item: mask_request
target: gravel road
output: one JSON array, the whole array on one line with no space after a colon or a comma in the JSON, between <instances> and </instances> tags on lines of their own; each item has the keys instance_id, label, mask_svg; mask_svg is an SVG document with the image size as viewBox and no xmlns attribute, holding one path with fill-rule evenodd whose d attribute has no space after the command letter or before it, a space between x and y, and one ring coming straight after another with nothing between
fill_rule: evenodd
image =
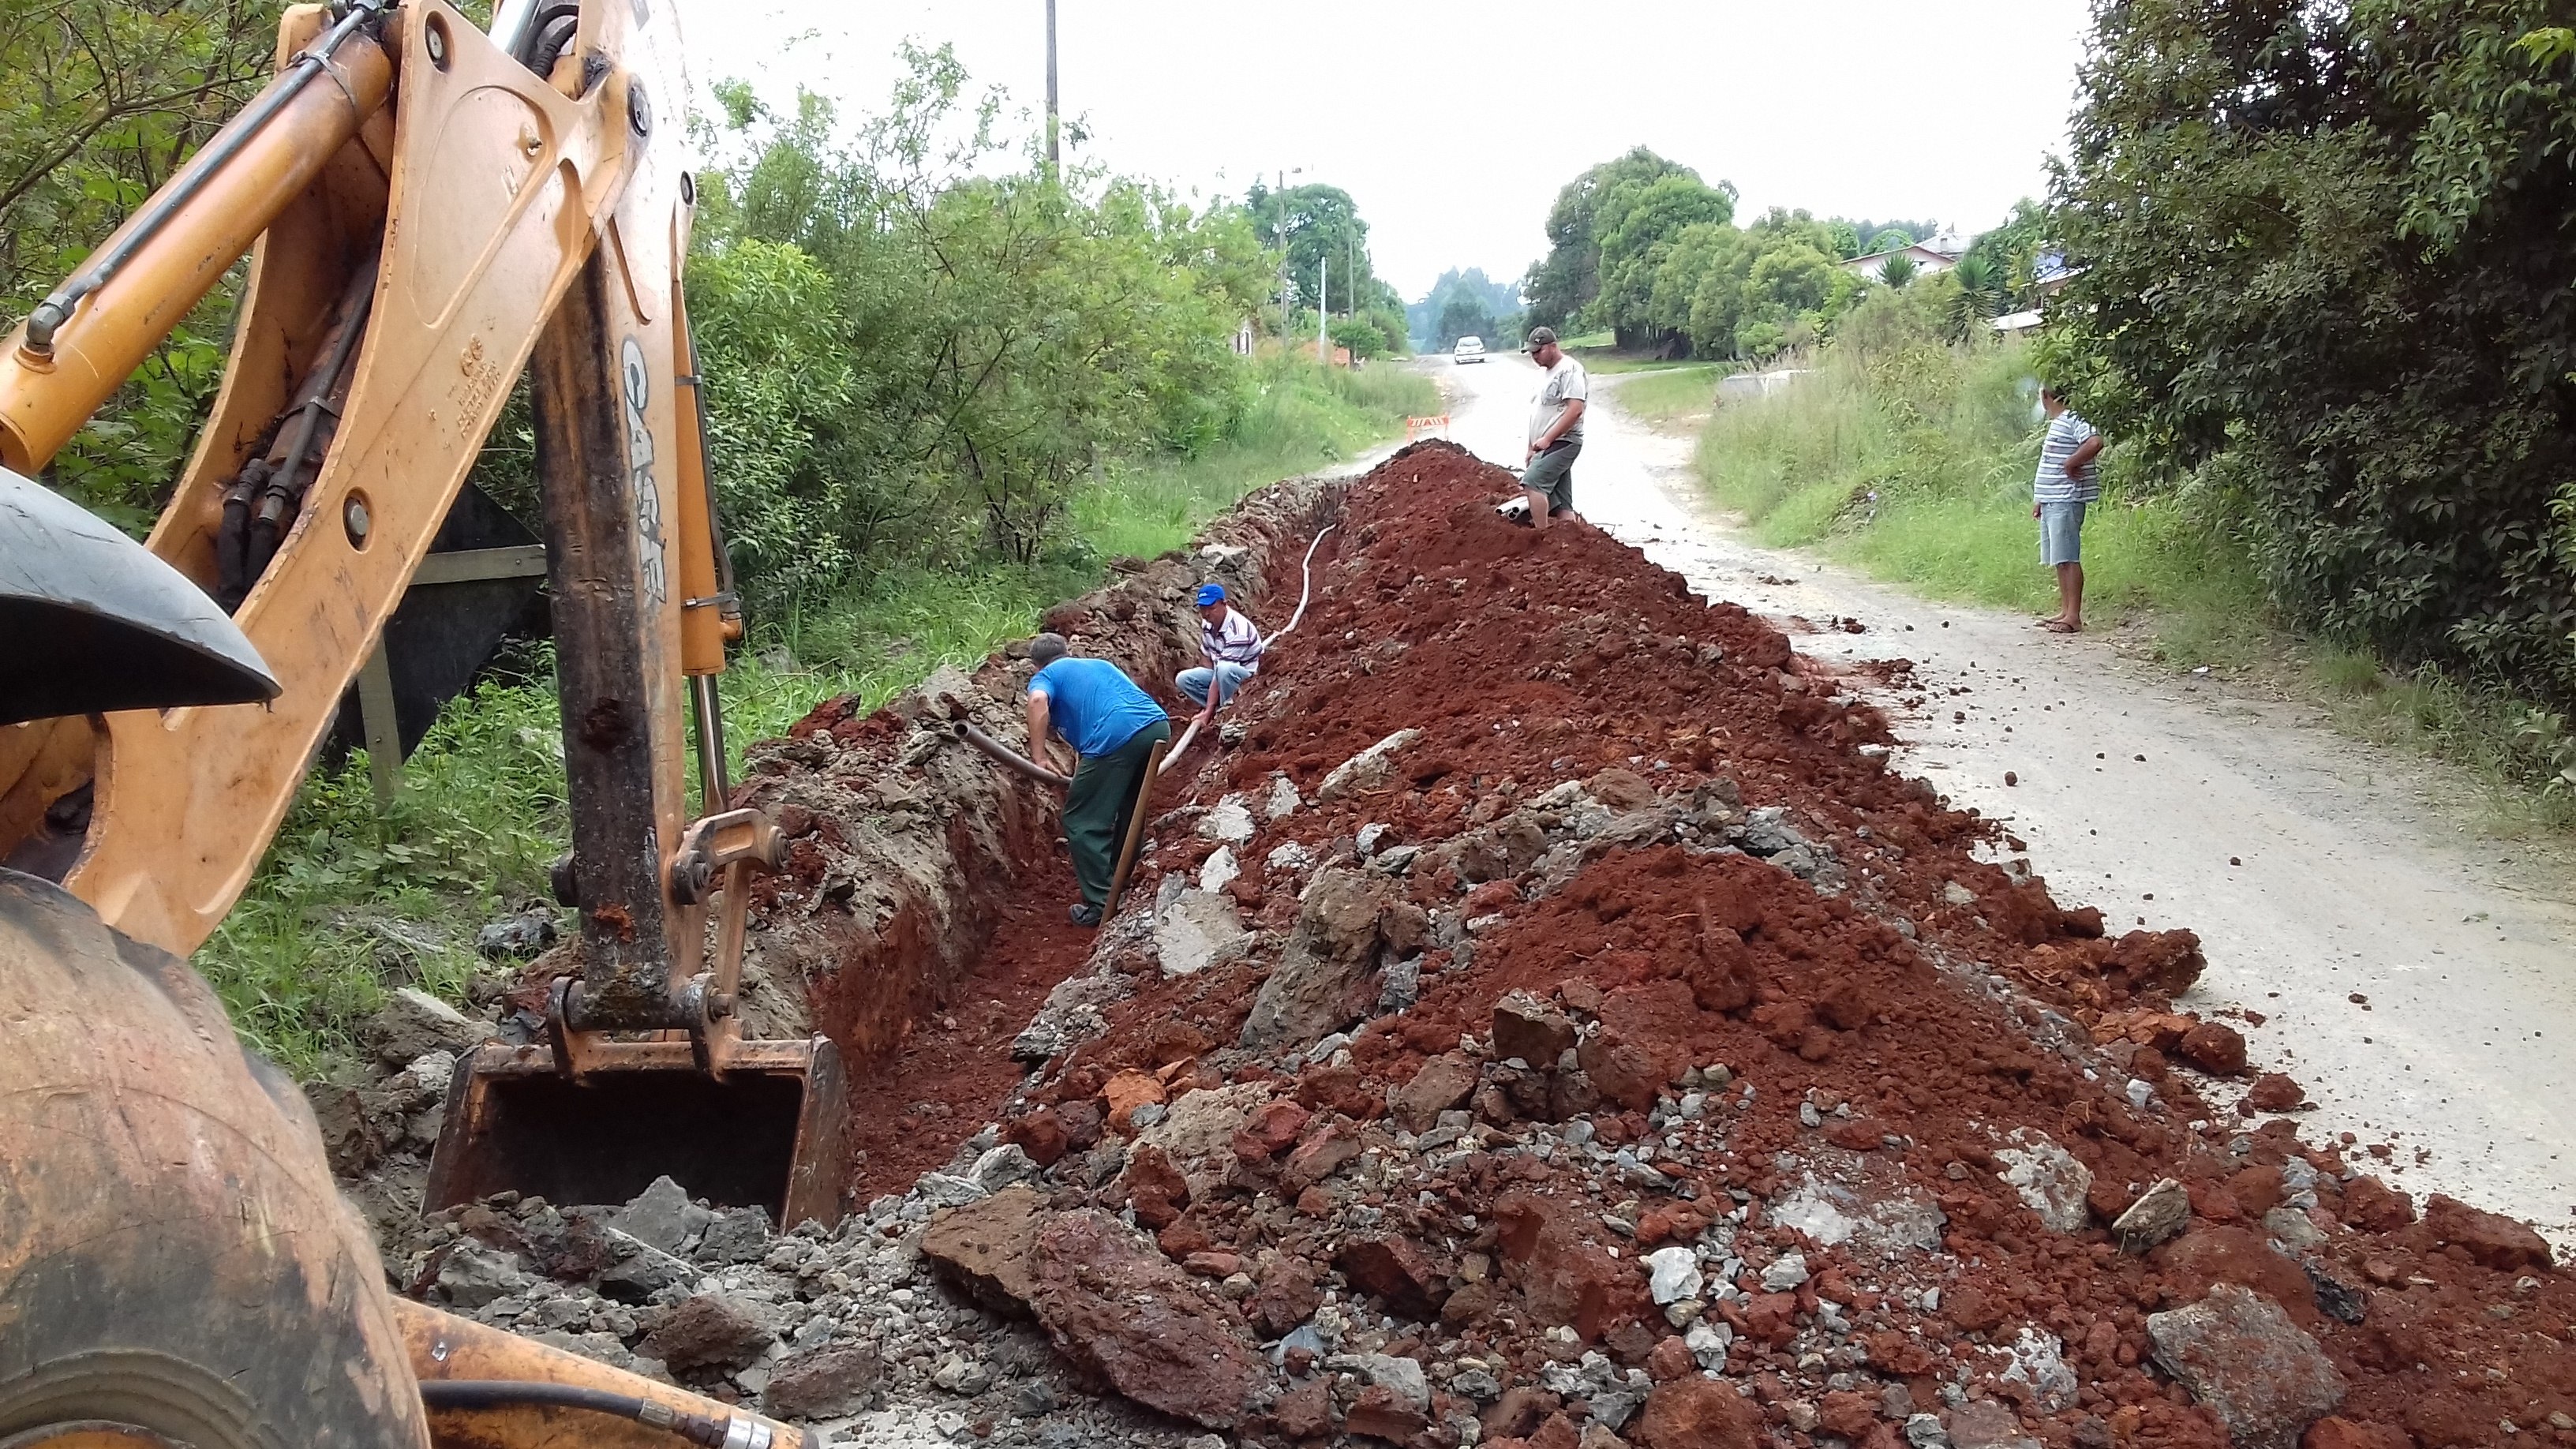
<instances>
[{"instance_id":1,"label":"gravel road","mask_svg":"<svg viewBox=\"0 0 2576 1449\"><path fill-rule=\"evenodd\" d=\"M1577 506L1587 518L1713 597L1729 598L1786 623L1802 652L1837 663L1900 656L1915 661L1921 688L1882 699L1906 744L1903 761L1958 802L2007 821L2063 904L2098 904L2114 926L2187 927L2201 934L2211 966L2186 1006L2260 1013L2265 1024L2244 1029L2257 1068L2289 1072L2309 1091L2308 1129L2387 1146L2394 1183L2420 1196L2435 1190L2534 1222L2565 1251L2576 1248L2576 882L2566 853L2482 837L2475 824L2476 785L2433 765L2335 735L2306 709L2127 660L2105 638L2051 636L2016 614L1923 601L1806 554L1758 547L1698 497L1687 439L1658 432L1617 408L1617 379L1603 377L1577 476ZM1451 437L1487 459L1517 468L1536 368L1506 354L1478 367L1425 362L1450 397Z\"/></svg>"}]
</instances>

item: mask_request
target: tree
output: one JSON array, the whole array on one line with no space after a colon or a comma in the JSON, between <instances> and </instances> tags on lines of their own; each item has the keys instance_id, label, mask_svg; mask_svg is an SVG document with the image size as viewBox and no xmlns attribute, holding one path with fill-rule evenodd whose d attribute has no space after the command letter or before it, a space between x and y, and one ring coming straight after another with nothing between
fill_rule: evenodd
<instances>
[{"instance_id":1,"label":"tree","mask_svg":"<svg viewBox=\"0 0 2576 1449\"><path fill-rule=\"evenodd\" d=\"M1655 276L1674 237L1687 228L1705 225L1725 226L1732 221L1734 194L1731 186L1708 187L1694 173L1678 171L1646 179L1622 180L1601 192L1592 221L1599 251L1600 290L1581 316L1592 325L1610 329L1623 349L1658 345L1673 329L1656 327L1651 305Z\"/></svg>"},{"instance_id":2,"label":"tree","mask_svg":"<svg viewBox=\"0 0 2576 1449\"><path fill-rule=\"evenodd\" d=\"M225 0L0 0L0 149L0 316L21 318L261 87L269 75L275 36L273 8ZM233 288L222 286L177 327L109 406L62 449L45 476L103 515L137 533L148 527L174 484L217 384L233 306Z\"/></svg>"},{"instance_id":3,"label":"tree","mask_svg":"<svg viewBox=\"0 0 2576 1449\"><path fill-rule=\"evenodd\" d=\"M704 178L693 280L707 346L717 473L745 586L774 598L837 586L859 562L890 555L934 563L976 548L1030 562L1059 534L1073 495L1099 459L1159 450L1192 451L1222 436L1238 403L1240 367L1226 340L1271 288L1274 261L1239 208L1199 212L1150 186L1081 169L1000 168L990 102L970 101L954 55L906 48L909 70L891 106L844 145L830 105L807 94L791 117L771 117L741 87L724 91L734 161Z\"/></svg>"},{"instance_id":4,"label":"tree","mask_svg":"<svg viewBox=\"0 0 2576 1449\"><path fill-rule=\"evenodd\" d=\"M1893 289L1901 290L1914 280L1919 270L1919 265L1911 255L1901 251L1881 261L1876 274L1878 280Z\"/></svg>"},{"instance_id":5,"label":"tree","mask_svg":"<svg viewBox=\"0 0 2576 1449\"><path fill-rule=\"evenodd\" d=\"M1443 272L1423 298L1405 308L1412 339L1419 348L1446 350L1459 335L1493 336L1491 331L1474 328L1442 338L1443 320L1453 299L1463 294L1471 298L1489 319L1485 325L1490 330L1494 321L1520 309L1520 288L1518 282L1493 282L1479 267L1462 270L1453 268Z\"/></svg>"},{"instance_id":6,"label":"tree","mask_svg":"<svg viewBox=\"0 0 2576 1449\"><path fill-rule=\"evenodd\" d=\"M1357 312L1377 303L1384 285L1373 273L1367 247L1368 228L1350 195L1339 188L1320 183L1270 192L1256 183L1247 194L1245 208L1259 242L1282 253L1287 291L1291 306L1311 310L1325 304L1331 312ZM1319 298L1318 286L1328 289Z\"/></svg>"},{"instance_id":7,"label":"tree","mask_svg":"<svg viewBox=\"0 0 2576 1449\"><path fill-rule=\"evenodd\" d=\"M1560 190L1546 223L1550 253L1530 270L1527 290L1529 323L1563 329L1594 300L1600 289L1601 248L1595 234L1595 212L1606 192L1624 182L1647 182L1672 174L1690 175L1687 169L1640 146L1620 157L1590 168Z\"/></svg>"},{"instance_id":8,"label":"tree","mask_svg":"<svg viewBox=\"0 0 2576 1449\"><path fill-rule=\"evenodd\" d=\"M2040 304L2035 282L2042 259L2053 249L2058 220L2040 205L2026 198L2017 203L2007 222L1980 235L1962 259L1962 264L1976 263L1970 279L1989 296L1990 316Z\"/></svg>"},{"instance_id":9,"label":"tree","mask_svg":"<svg viewBox=\"0 0 2576 1449\"><path fill-rule=\"evenodd\" d=\"M2576 472L2576 174L2576 83L2568 56L2520 40L2565 9L2546 0L2360 0L2329 7L2286 0L2130 0L2102 8L2069 155L2054 191L2071 263L2086 268L2054 306L2044 348L2088 415L2242 502L2242 525L2286 610L2330 634L2370 642L2400 663L2432 662L2514 685L2563 707L2576 703L2576 595L2553 497Z\"/></svg>"},{"instance_id":10,"label":"tree","mask_svg":"<svg viewBox=\"0 0 2576 1449\"><path fill-rule=\"evenodd\" d=\"M1439 350L1450 350L1460 337L1490 338L1495 331L1493 315L1483 298L1472 292L1461 289L1452 293L1444 306L1432 334L1432 346Z\"/></svg>"}]
</instances>

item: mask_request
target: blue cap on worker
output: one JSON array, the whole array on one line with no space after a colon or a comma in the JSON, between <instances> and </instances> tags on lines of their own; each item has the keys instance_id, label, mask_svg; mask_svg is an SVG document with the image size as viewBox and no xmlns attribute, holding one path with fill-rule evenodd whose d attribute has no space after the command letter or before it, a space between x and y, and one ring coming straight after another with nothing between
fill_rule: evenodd
<instances>
[{"instance_id":1,"label":"blue cap on worker","mask_svg":"<svg viewBox=\"0 0 2576 1449\"><path fill-rule=\"evenodd\" d=\"M1223 601L1227 598L1227 592L1222 584L1211 582L1202 585L1197 591L1195 600L1198 607L1205 607Z\"/></svg>"}]
</instances>

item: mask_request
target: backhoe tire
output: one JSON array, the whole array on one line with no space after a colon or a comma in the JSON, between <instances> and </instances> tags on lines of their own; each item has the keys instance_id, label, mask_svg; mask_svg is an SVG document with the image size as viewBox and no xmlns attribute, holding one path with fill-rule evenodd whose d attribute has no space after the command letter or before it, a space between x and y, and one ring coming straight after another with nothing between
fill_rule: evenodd
<instances>
[{"instance_id":1,"label":"backhoe tire","mask_svg":"<svg viewBox=\"0 0 2576 1449\"><path fill-rule=\"evenodd\" d=\"M242 1052L213 990L178 958L115 933L86 905L53 883L0 869L0 1439L87 1420L134 1426L203 1449L427 1446L425 1422L373 1245L337 1194L311 1113L289 1082Z\"/></svg>"}]
</instances>

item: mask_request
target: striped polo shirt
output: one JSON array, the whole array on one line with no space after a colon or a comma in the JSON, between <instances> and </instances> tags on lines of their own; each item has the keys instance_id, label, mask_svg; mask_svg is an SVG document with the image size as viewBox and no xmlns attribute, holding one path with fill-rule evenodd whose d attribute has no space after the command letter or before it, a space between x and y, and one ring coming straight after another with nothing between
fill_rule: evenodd
<instances>
[{"instance_id":1,"label":"striped polo shirt","mask_svg":"<svg viewBox=\"0 0 2576 1449\"><path fill-rule=\"evenodd\" d=\"M2087 462L2073 479L2067 476L2064 466L2070 457L2097 433L2094 427L2068 408L2051 420L2044 440L2035 481L2035 501L2039 503L2097 502L2100 496L2098 456Z\"/></svg>"}]
</instances>

